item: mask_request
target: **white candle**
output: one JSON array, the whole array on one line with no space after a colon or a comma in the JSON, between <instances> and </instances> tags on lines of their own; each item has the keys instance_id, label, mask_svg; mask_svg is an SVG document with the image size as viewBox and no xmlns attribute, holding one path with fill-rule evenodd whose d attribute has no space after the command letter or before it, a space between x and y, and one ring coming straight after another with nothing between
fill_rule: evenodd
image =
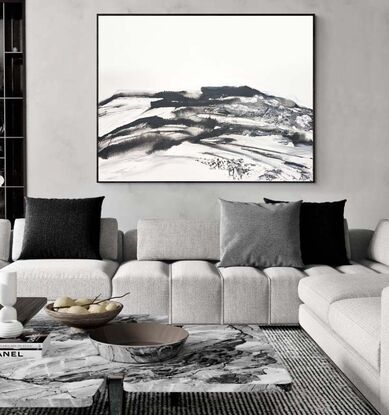
<instances>
[{"instance_id":1,"label":"white candle","mask_svg":"<svg viewBox=\"0 0 389 415\"><path fill-rule=\"evenodd\" d=\"M12 306L16 303L17 295L17 276L16 272L0 272L0 303L4 306Z\"/></svg>"}]
</instances>

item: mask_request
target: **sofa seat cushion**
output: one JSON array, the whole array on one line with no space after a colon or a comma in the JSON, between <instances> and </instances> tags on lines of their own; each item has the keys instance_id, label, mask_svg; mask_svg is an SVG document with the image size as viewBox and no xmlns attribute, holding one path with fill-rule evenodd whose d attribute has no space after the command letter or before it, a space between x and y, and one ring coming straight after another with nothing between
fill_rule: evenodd
<instances>
[{"instance_id":1,"label":"sofa seat cushion","mask_svg":"<svg viewBox=\"0 0 389 415\"><path fill-rule=\"evenodd\" d=\"M223 324L234 324L238 323L247 324L269 324L269 281L266 275L257 268L249 267L237 267L218 268L223 278L223 309L224 315Z\"/></svg>"},{"instance_id":2,"label":"sofa seat cushion","mask_svg":"<svg viewBox=\"0 0 389 415\"><path fill-rule=\"evenodd\" d=\"M366 259L364 259L359 261L361 264L379 273L389 273L389 266L383 264L372 260Z\"/></svg>"},{"instance_id":3,"label":"sofa seat cushion","mask_svg":"<svg viewBox=\"0 0 389 415\"><path fill-rule=\"evenodd\" d=\"M298 324L298 309L300 304L300 300L297 293L297 288L300 281L308 276L305 273L298 269L290 267L272 267L263 269L263 271L269 280L270 300L270 324L277 324L281 325L286 324Z\"/></svg>"},{"instance_id":4,"label":"sofa seat cushion","mask_svg":"<svg viewBox=\"0 0 389 415\"><path fill-rule=\"evenodd\" d=\"M331 275L331 274L335 275L339 275L340 271L330 266L326 265L308 265L304 270L305 273L310 276L325 275Z\"/></svg>"},{"instance_id":5,"label":"sofa seat cushion","mask_svg":"<svg viewBox=\"0 0 389 415\"><path fill-rule=\"evenodd\" d=\"M116 262L109 260L73 259L48 259L46 260L19 260L2 269L5 271L13 271L17 272L17 290L18 296L43 296L48 298L48 300L53 300L60 296L69 296L73 298L87 297L88 298L94 297L100 294L103 299L111 296L111 280L118 266Z\"/></svg>"},{"instance_id":6,"label":"sofa seat cushion","mask_svg":"<svg viewBox=\"0 0 389 415\"><path fill-rule=\"evenodd\" d=\"M222 324L222 278L215 264L207 261L178 261L171 264L171 322L179 324Z\"/></svg>"},{"instance_id":7,"label":"sofa seat cushion","mask_svg":"<svg viewBox=\"0 0 389 415\"><path fill-rule=\"evenodd\" d=\"M348 265L343 265L335 268L339 271L344 274L364 274L368 273L371 274L375 274L376 272L372 269L368 267L358 263L352 263Z\"/></svg>"},{"instance_id":8,"label":"sofa seat cushion","mask_svg":"<svg viewBox=\"0 0 389 415\"><path fill-rule=\"evenodd\" d=\"M370 297L368 298L354 298L338 301L332 304L329 309L328 318L330 327L347 343L369 363L375 369L379 372L380 364L380 345L381 297Z\"/></svg>"},{"instance_id":9,"label":"sofa seat cushion","mask_svg":"<svg viewBox=\"0 0 389 415\"><path fill-rule=\"evenodd\" d=\"M370 263L366 262L360 261L360 263L353 262L348 265L344 265L336 267L332 267L327 265L310 265L305 267L304 271L307 275L311 276L322 275L326 275L333 274L331 275L348 274L356 274L369 273L373 274L379 272L374 266L370 266ZM387 271L389 273L389 267Z\"/></svg>"},{"instance_id":10,"label":"sofa seat cushion","mask_svg":"<svg viewBox=\"0 0 389 415\"><path fill-rule=\"evenodd\" d=\"M346 299L362 297L373 297L380 296L382 289L389 285L389 274L354 274L322 275L315 276L303 279L300 283L298 289L298 294L302 302L306 304L315 314L325 322L328 323L328 314L330 306L334 302Z\"/></svg>"},{"instance_id":11,"label":"sofa seat cushion","mask_svg":"<svg viewBox=\"0 0 389 415\"><path fill-rule=\"evenodd\" d=\"M127 292L131 293L119 301L124 305L123 313L130 314L142 314L165 315L169 315L169 283L170 285L169 264L159 261L144 261L132 260L121 264L112 281L112 290L114 296L120 296Z\"/></svg>"}]
</instances>

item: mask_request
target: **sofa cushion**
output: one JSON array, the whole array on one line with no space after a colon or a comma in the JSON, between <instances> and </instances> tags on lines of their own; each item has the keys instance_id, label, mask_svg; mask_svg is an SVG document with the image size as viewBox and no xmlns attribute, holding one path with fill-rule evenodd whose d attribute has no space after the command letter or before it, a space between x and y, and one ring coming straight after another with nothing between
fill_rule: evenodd
<instances>
[{"instance_id":1,"label":"sofa cushion","mask_svg":"<svg viewBox=\"0 0 389 415\"><path fill-rule=\"evenodd\" d=\"M349 263L349 254L348 250L349 246L347 221L346 223L344 219L344 209L346 200L332 202L304 202L301 204L300 217L300 227L301 249L302 259L305 264L325 264L335 266ZM265 202L270 204L291 203L264 198Z\"/></svg>"},{"instance_id":2,"label":"sofa cushion","mask_svg":"<svg viewBox=\"0 0 389 415\"><path fill-rule=\"evenodd\" d=\"M117 220L113 218L102 218L100 224L100 255L102 259L116 260L118 255L118 227ZM12 260L16 261L20 258L23 242L25 223L25 218L15 219L13 232L12 251Z\"/></svg>"},{"instance_id":3,"label":"sofa cushion","mask_svg":"<svg viewBox=\"0 0 389 415\"><path fill-rule=\"evenodd\" d=\"M172 323L183 324L220 324L222 321L222 278L218 270L214 264L206 261L176 261L171 266L171 317Z\"/></svg>"},{"instance_id":4,"label":"sofa cushion","mask_svg":"<svg viewBox=\"0 0 389 415\"><path fill-rule=\"evenodd\" d=\"M361 259L365 259L368 255L368 250L374 231L365 229L349 229L349 237L351 256L352 260L360 262Z\"/></svg>"},{"instance_id":5,"label":"sofa cushion","mask_svg":"<svg viewBox=\"0 0 389 415\"><path fill-rule=\"evenodd\" d=\"M219 271L223 278L223 295L224 324L235 323L249 324L251 323L260 324L268 324L269 320L269 282L267 276L257 268L249 267L230 267L226 268L219 268Z\"/></svg>"},{"instance_id":6,"label":"sofa cushion","mask_svg":"<svg viewBox=\"0 0 389 415\"><path fill-rule=\"evenodd\" d=\"M69 296L74 298L85 297L90 298L101 294L102 299L111 296L111 280L115 272L118 267L118 263L109 260L69 259L48 259L46 260L19 260L2 269L5 271L16 271L18 280L17 287L18 296L43 296L53 300L60 296Z\"/></svg>"},{"instance_id":7,"label":"sofa cushion","mask_svg":"<svg viewBox=\"0 0 389 415\"><path fill-rule=\"evenodd\" d=\"M389 220L381 220L377 226L374 233L369 246L368 253L368 258L373 260L384 264L389 266Z\"/></svg>"},{"instance_id":8,"label":"sofa cushion","mask_svg":"<svg viewBox=\"0 0 389 415\"><path fill-rule=\"evenodd\" d=\"M137 260L137 231L135 228L124 233L123 240L123 261Z\"/></svg>"},{"instance_id":9,"label":"sofa cushion","mask_svg":"<svg viewBox=\"0 0 389 415\"><path fill-rule=\"evenodd\" d=\"M371 261L362 261L361 259L360 263L353 263L349 265L344 265L337 267L333 267L325 265L311 265L306 267L304 271L308 276L324 275L355 274L363 274L361 273L370 274L374 274L380 272L376 265L378 264ZM389 273L389 267L386 267L386 272L383 267L385 267L381 263L381 273Z\"/></svg>"},{"instance_id":10,"label":"sofa cushion","mask_svg":"<svg viewBox=\"0 0 389 415\"><path fill-rule=\"evenodd\" d=\"M382 264L382 263L367 259L363 259L365 260L360 260L360 263L365 266L379 273L388 273L389 275L389 266Z\"/></svg>"},{"instance_id":11,"label":"sofa cushion","mask_svg":"<svg viewBox=\"0 0 389 415\"><path fill-rule=\"evenodd\" d=\"M380 324L381 320L380 315L381 301L381 297L371 297L367 298L354 298L338 301L330 305L328 316L329 325L337 334L378 371L380 367Z\"/></svg>"},{"instance_id":12,"label":"sofa cushion","mask_svg":"<svg viewBox=\"0 0 389 415\"><path fill-rule=\"evenodd\" d=\"M119 241L118 228L118 224L117 219L113 218L102 218L100 222L100 246L99 244L100 254L102 259L109 259L117 262L119 255L119 249L118 245Z\"/></svg>"},{"instance_id":13,"label":"sofa cushion","mask_svg":"<svg viewBox=\"0 0 389 415\"><path fill-rule=\"evenodd\" d=\"M169 315L169 286L170 282L169 269L169 265L163 262L157 261L141 261L133 260L122 264L117 271L112 281L112 291L114 296L122 295L127 292L131 293L119 301L124 304L123 313L130 314L138 314Z\"/></svg>"},{"instance_id":14,"label":"sofa cushion","mask_svg":"<svg viewBox=\"0 0 389 415\"><path fill-rule=\"evenodd\" d=\"M320 318L328 324L328 315L329 309L332 303L345 299L364 297L372 297L379 296L384 287L389 286L389 274L367 274L356 274L324 275L315 276L303 279L299 284L298 289L298 294L300 299L304 303Z\"/></svg>"},{"instance_id":15,"label":"sofa cushion","mask_svg":"<svg viewBox=\"0 0 389 415\"><path fill-rule=\"evenodd\" d=\"M303 269L306 274L310 276L325 275L331 275L331 274L335 275L339 275L340 271L330 266L326 265L310 265Z\"/></svg>"},{"instance_id":16,"label":"sofa cushion","mask_svg":"<svg viewBox=\"0 0 389 415\"><path fill-rule=\"evenodd\" d=\"M101 259L99 248L101 209L104 197L76 199L51 199L26 197L25 222L22 251L19 258L26 259Z\"/></svg>"},{"instance_id":17,"label":"sofa cushion","mask_svg":"<svg viewBox=\"0 0 389 415\"><path fill-rule=\"evenodd\" d=\"M220 262L219 267L241 266L268 267L302 267L303 263L301 259L299 222L301 202L297 202L285 204L260 204L220 200Z\"/></svg>"},{"instance_id":18,"label":"sofa cushion","mask_svg":"<svg viewBox=\"0 0 389 415\"><path fill-rule=\"evenodd\" d=\"M219 260L219 224L215 222L196 220L139 220L137 228L137 259L142 260L212 260Z\"/></svg>"},{"instance_id":19,"label":"sofa cushion","mask_svg":"<svg viewBox=\"0 0 389 415\"><path fill-rule=\"evenodd\" d=\"M295 268L287 267L272 267L262 270L269 280L270 300L270 324L298 324L298 311L300 300L297 293L298 282L308 276L301 271Z\"/></svg>"},{"instance_id":20,"label":"sofa cushion","mask_svg":"<svg viewBox=\"0 0 389 415\"><path fill-rule=\"evenodd\" d=\"M361 264L353 263L349 265L343 265L335 268L339 271L344 274L376 274L376 272L372 269Z\"/></svg>"}]
</instances>

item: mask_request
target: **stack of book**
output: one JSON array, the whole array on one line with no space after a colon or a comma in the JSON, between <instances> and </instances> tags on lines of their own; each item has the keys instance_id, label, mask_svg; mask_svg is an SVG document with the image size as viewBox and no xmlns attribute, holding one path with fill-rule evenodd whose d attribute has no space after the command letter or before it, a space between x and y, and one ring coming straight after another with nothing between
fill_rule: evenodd
<instances>
[{"instance_id":1,"label":"stack of book","mask_svg":"<svg viewBox=\"0 0 389 415\"><path fill-rule=\"evenodd\" d=\"M6 339L0 338L0 359L11 358L39 358L46 354L50 343L50 335L46 333L40 333L32 330L30 331L25 331L22 335L17 338L11 339Z\"/></svg>"}]
</instances>

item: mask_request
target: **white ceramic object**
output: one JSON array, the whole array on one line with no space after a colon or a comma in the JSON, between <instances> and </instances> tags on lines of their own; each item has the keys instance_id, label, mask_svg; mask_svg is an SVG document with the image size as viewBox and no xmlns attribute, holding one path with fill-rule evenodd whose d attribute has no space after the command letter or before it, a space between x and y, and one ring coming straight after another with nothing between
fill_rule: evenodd
<instances>
[{"instance_id":1,"label":"white ceramic object","mask_svg":"<svg viewBox=\"0 0 389 415\"><path fill-rule=\"evenodd\" d=\"M19 321L15 320L8 320L10 321L6 321L0 322L0 338L15 338L21 335L23 331L23 326Z\"/></svg>"},{"instance_id":2,"label":"white ceramic object","mask_svg":"<svg viewBox=\"0 0 389 415\"><path fill-rule=\"evenodd\" d=\"M16 309L12 306L8 306L4 305L2 309L0 311L0 323L3 322L14 320L17 320L17 313Z\"/></svg>"},{"instance_id":3,"label":"white ceramic object","mask_svg":"<svg viewBox=\"0 0 389 415\"><path fill-rule=\"evenodd\" d=\"M23 330L23 326L17 319L17 313L15 308L13 307L17 299L17 276L16 272L0 272L0 303L3 307L0 311L0 337L7 338L13 338L19 336Z\"/></svg>"},{"instance_id":4,"label":"white ceramic object","mask_svg":"<svg viewBox=\"0 0 389 415\"><path fill-rule=\"evenodd\" d=\"M17 276L16 272L0 272L0 304L7 306L12 306L16 303L17 295Z\"/></svg>"}]
</instances>

